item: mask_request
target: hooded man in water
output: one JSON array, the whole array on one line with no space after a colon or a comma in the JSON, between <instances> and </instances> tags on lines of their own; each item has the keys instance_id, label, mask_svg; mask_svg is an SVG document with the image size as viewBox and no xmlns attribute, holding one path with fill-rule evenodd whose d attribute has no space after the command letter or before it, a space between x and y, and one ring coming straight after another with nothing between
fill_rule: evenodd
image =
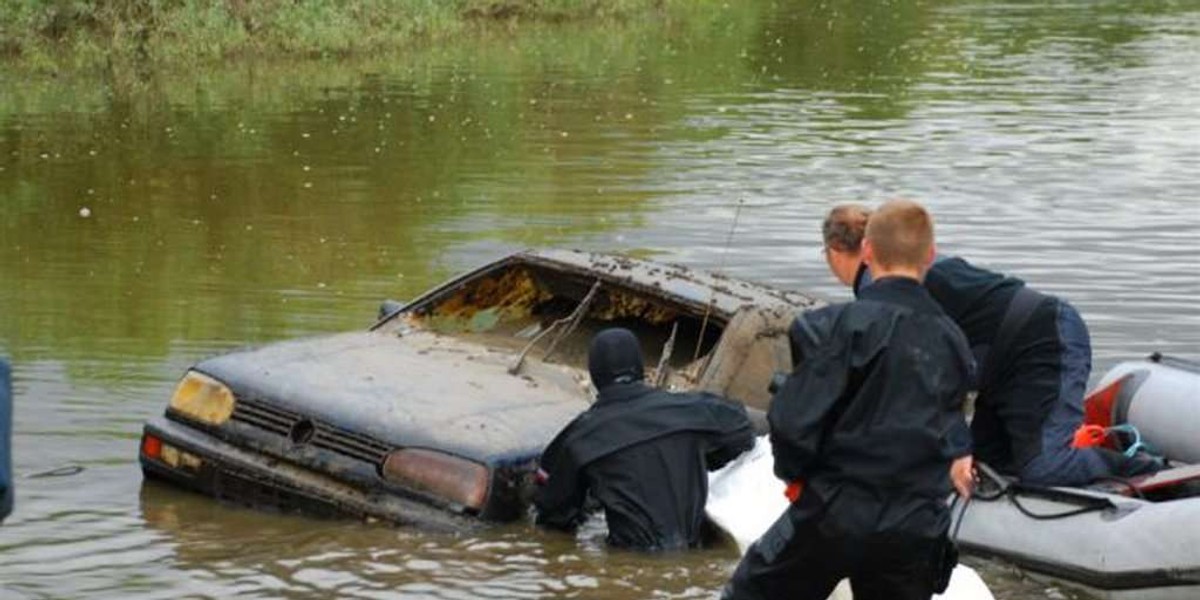
<instances>
[{"instance_id":1,"label":"hooded man in water","mask_svg":"<svg viewBox=\"0 0 1200 600\"><path fill-rule=\"evenodd\" d=\"M793 323L790 336L796 368L773 397L768 416L776 476L789 483L790 506L765 534L750 547L725 590L725 600L825 600L842 578L849 578L856 600L925 600L944 589L955 562L946 538L951 516L945 499L954 486L963 496L970 494L970 435L962 410L974 366L964 336L919 282L934 254L933 223L925 209L912 202L896 202L882 207L868 228L863 258L876 269L878 281L853 302L832 305L802 314Z\"/></svg>"},{"instance_id":2,"label":"hooded man in water","mask_svg":"<svg viewBox=\"0 0 1200 600\"><path fill-rule=\"evenodd\" d=\"M590 494L606 512L609 545L648 551L680 550L697 547L701 542L708 488L707 471L717 469L753 446L754 432L744 407L711 394L666 392L645 384L642 353L636 336L627 329L615 328L599 332L590 343L588 360L591 379L598 392L596 402L564 428L541 455L538 488L534 500L539 525L572 531L586 516L585 501Z\"/></svg>"},{"instance_id":3,"label":"hooded man in water","mask_svg":"<svg viewBox=\"0 0 1200 600\"><path fill-rule=\"evenodd\" d=\"M1073 448L1074 435L1084 419L1084 397L1091 366L1091 346L1087 326L1076 310L1065 300L1034 291L1018 279L977 267L958 257L937 256L924 279L924 287L965 333L978 366L975 388L979 391L971 424L976 458L1005 474L1018 476L1025 482L1044 485L1081 485L1113 475L1125 477L1155 472L1162 465L1147 456L1128 457L1104 448ZM858 298L872 286L872 274L863 259L861 246L871 213L864 205L848 204L833 208L823 224L824 249L830 270L844 284L851 287Z\"/></svg>"}]
</instances>

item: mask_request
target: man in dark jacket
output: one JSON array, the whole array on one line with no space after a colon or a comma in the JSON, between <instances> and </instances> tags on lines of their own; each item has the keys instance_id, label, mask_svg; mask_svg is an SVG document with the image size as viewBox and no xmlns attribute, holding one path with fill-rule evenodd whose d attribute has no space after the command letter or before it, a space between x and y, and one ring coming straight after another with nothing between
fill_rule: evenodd
<instances>
[{"instance_id":1,"label":"man in dark jacket","mask_svg":"<svg viewBox=\"0 0 1200 600\"><path fill-rule=\"evenodd\" d=\"M1020 280L974 266L961 258L937 257L925 278L925 288L965 333L979 368L975 386L979 391L972 423L976 459L1026 482L1047 485L1081 485L1106 476L1129 476L1157 471L1159 463L1144 456L1131 458L1104 448L1081 449L1072 447L1073 436L1083 421L1083 403L1091 365L1091 347L1087 327L1077 311L1065 300L1033 291ZM871 273L861 258L860 245L870 211L859 205L842 205L831 210L823 228L828 263L835 276L859 295L871 285Z\"/></svg>"},{"instance_id":2,"label":"man in dark jacket","mask_svg":"<svg viewBox=\"0 0 1200 600\"><path fill-rule=\"evenodd\" d=\"M650 551L677 550L699 546L707 497L707 471L721 466L753 446L753 431L744 407L707 393L668 393L645 384L641 350L635 335L628 330L616 328L597 333L589 348L589 372L598 393L596 402L558 434L541 456L540 486L534 497L538 524L572 531L586 516L584 505L589 493L605 510L610 545Z\"/></svg>"},{"instance_id":3,"label":"man in dark jacket","mask_svg":"<svg viewBox=\"0 0 1200 600\"><path fill-rule=\"evenodd\" d=\"M886 204L869 224L864 253L879 279L854 302L825 307L799 317L790 331L797 367L774 397L768 414L776 475L802 490L783 515L748 551L723 595L730 600L782 598L824 600L841 579L848 577L856 599L927 600L944 585L954 564L948 557L946 535L951 517L945 500L954 485L965 496L970 490L970 434L962 412L973 363L962 334L920 284L920 278L933 256L933 225L923 207L904 201Z\"/></svg>"}]
</instances>

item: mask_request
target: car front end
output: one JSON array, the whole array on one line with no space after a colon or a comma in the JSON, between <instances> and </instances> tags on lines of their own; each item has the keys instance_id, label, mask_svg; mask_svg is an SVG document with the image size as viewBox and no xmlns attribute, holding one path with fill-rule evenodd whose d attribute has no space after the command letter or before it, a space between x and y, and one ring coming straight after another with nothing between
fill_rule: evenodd
<instances>
[{"instance_id":1,"label":"car front end","mask_svg":"<svg viewBox=\"0 0 1200 600\"><path fill-rule=\"evenodd\" d=\"M585 405L581 392L529 378L515 378L503 372L504 355L422 332L403 338L381 333L356 333L283 343L215 358L196 365L182 377L164 414L145 423L139 455L145 475L237 503L319 515L343 515L461 529L465 522L509 520L523 514L531 474L544 442ZM471 364L457 368L451 357Z\"/></svg>"}]
</instances>

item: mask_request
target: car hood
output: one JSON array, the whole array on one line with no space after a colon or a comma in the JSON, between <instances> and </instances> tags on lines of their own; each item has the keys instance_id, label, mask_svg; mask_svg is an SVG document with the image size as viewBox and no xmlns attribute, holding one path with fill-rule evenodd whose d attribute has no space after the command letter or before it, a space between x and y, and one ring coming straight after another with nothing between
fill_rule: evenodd
<instances>
[{"instance_id":1,"label":"car hood","mask_svg":"<svg viewBox=\"0 0 1200 600\"><path fill-rule=\"evenodd\" d=\"M568 421L589 406L581 372L560 366L528 361L517 376L507 372L516 354L429 332L417 331L399 335L393 332L350 333L282 342L227 354L198 363L194 369L221 380L231 388L239 401L253 401L284 409L324 423L369 436L390 445L438 449L485 462L539 452Z\"/></svg>"}]
</instances>

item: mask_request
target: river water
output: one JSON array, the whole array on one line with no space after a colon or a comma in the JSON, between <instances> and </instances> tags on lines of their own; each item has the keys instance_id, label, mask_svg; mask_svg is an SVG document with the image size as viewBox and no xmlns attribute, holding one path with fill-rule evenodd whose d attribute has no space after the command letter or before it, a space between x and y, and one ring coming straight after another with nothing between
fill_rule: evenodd
<instances>
[{"instance_id":1,"label":"river water","mask_svg":"<svg viewBox=\"0 0 1200 600\"><path fill-rule=\"evenodd\" d=\"M451 274L520 246L562 246L635 253L844 299L819 255L819 219L833 203L910 196L932 208L943 251L1017 275L1078 305L1092 329L1097 375L1116 362L1156 351L1200 359L1200 3L1085 0L1053 3L929 0L909 2L750 2L697 6L682 17L587 29L522 27L392 56L312 63L235 63L219 68L169 72L132 69L50 78L0 70L0 354L15 362L17 510L0 529L0 598L128 597L703 598L714 595L737 561L729 547L658 559L605 551L595 527L575 540L518 523L475 536L445 536L371 525L288 517L237 508L143 481L135 460L141 422L162 410L177 378L192 361L242 345L363 327L371 322L379 299L410 297ZM996 564L978 563L1000 599L1076 597ZM84 469L70 476L36 476L64 464Z\"/></svg>"}]
</instances>

